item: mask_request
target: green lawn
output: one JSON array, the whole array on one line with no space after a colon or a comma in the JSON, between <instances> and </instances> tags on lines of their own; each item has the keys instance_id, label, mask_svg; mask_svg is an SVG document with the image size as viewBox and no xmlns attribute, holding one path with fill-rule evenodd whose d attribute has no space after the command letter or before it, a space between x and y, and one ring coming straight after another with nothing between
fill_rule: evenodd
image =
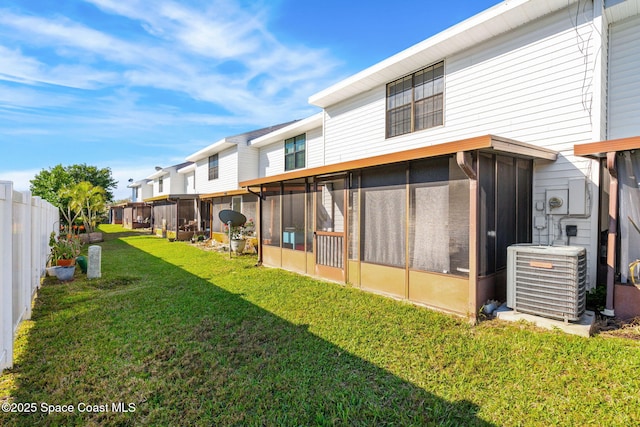
<instances>
[{"instance_id":1,"label":"green lawn","mask_svg":"<svg viewBox=\"0 0 640 427\"><path fill-rule=\"evenodd\" d=\"M0 376L0 402L15 403L14 409L36 409L34 414L0 413L0 425L141 425L166 426L255 425L380 425L631 426L640 424L640 341L597 336L588 339L494 320L471 326L467 321L350 288L255 265L256 257L244 256L229 260L228 256L138 233L119 233L121 226L106 226L101 280L88 281L79 275L70 285L48 281L40 290L31 321L24 322L18 337L15 368ZM73 405L72 413L42 411L71 409L46 405ZM118 405L135 411L117 413Z\"/></svg>"}]
</instances>

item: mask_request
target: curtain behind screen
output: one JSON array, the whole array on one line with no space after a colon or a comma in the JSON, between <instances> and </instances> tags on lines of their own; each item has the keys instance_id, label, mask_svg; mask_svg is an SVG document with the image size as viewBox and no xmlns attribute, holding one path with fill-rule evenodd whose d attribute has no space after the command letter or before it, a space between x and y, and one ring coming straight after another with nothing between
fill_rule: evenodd
<instances>
[{"instance_id":1,"label":"curtain behind screen","mask_svg":"<svg viewBox=\"0 0 640 427\"><path fill-rule=\"evenodd\" d=\"M410 175L411 212L410 221L410 268L427 271L446 272L450 271L449 254L449 233L448 216L449 210L448 161L445 157L412 163Z\"/></svg>"},{"instance_id":2,"label":"curtain behind screen","mask_svg":"<svg viewBox=\"0 0 640 427\"><path fill-rule=\"evenodd\" d=\"M362 243L362 260L366 262L401 267L405 267L406 188L406 169L404 165L378 168L362 173L362 217L361 232L363 236Z\"/></svg>"},{"instance_id":3,"label":"curtain behind screen","mask_svg":"<svg viewBox=\"0 0 640 427\"><path fill-rule=\"evenodd\" d=\"M410 177L410 268L418 270L463 275L468 274L469 262L469 181L460 169L453 157L431 159L412 163Z\"/></svg>"}]
</instances>

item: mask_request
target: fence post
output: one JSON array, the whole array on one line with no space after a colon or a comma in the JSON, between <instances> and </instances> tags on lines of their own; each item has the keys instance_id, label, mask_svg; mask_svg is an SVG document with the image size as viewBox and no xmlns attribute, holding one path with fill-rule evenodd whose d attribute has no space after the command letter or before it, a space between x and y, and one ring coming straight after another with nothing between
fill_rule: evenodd
<instances>
[{"instance_id":1,"label":"fence post","mask_svg":"<svg viewBox=\"0 0 640 427\"><path fill-rule=\"evenodd\" d=\"M12 202L13 188L11 182L4 181L0 181L0 291L0 370L11 367L13 363L13 324L12 320L13 316L12 309L13 304L12 289L13 284L12 271Z\"/></svg>"},{"instance_id":2,"label":"fence post","mask_svg":"<svg viewBox=\"0 0 640 427\"><path fill-rule=\"evenodd\" d=\"M31 266L31 256L29 247L30 239L30 228L31 224L30 211L31 204L29 192L23 192L13 191L13 263L13 329L14 335L30 306Z\"/></svg>"}]
</instances>

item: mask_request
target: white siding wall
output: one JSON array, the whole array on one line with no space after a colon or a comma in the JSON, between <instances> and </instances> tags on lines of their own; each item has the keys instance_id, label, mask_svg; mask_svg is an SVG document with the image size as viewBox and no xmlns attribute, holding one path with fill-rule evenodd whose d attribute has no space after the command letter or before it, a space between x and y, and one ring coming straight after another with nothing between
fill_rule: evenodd
<instances>
[{"instance_id":1,"label":"white siding wall","mask_svg":"<svg viewBox=\"0 0 640 427\"><path fill-rule=\"evenodd\" d=\"M640 15L622 22L614 24L610 27L610 47L609 51L610 65L609 92L609 126L608 139L616 139L640 135L640 75L638 71L640 67Z\"/></svg>"},{"instance_id":2,"label":"white siding wall","mask_svg":"<svg viewBox=\"0 0 640 427\"><path fill-rule=\"evenodd\" d=\"M580 38L587 40L593 31L589 24L581 24L578 35L572 25L570 11L564 10L511 33L446 59L445 125L435 128L389 139L385 139L385 87L383 86L326 109L328 116L326 123L326 160L328 164L446 142L491 133L559 150L572 151L573 143L588 141L590 128L589 113L583 105L583 98L589 100L591 66L585 64L586 43L579 43Z\"/></svg>"},{"instance_id":3,"label":"white siding wall","mask_svg":"<svg viewBox=\"0 0 640 427\"><path fill-rule=\"evenodd\" d=\"M188 172L184 174L185 189L184 193L187 194L195 194L195 171L191 171L193 172Z\"/></svg>"},{"instance_id":4,"label":"white siding wall","mask_svg":"<svg viewBox=\"0 0 640 427\"><path fill-rule=\"evenodd\" d=\"M282 140L263 147L259 148L259 158L258 169L259 177L271 176L285 172L284 155L284 140ZM306 132L306 167L310 168L324 165L324 140L321 126Z\"/></svg>"},{"instance_id":5,"label":"white siding wall","mask_svg":"<svg viewBox=\"0 0 640 427\"><path fill-rule=\"evenodd\" d=\"M307 132L306 135L306 166L310 168L324 165L324 140L322 130L322 126Z\"/></svg>"},{"instance_id":6,"label":"white siding wall","mask_svg":"<svg viewBox=\"0 0 640 427\"><path fill-rule=\"evenodd\" d=\"M154 187L153 183L151 184L143 184L137 187L131 188L131 198L132 202L143 202L144 199L153 197L154 191ZM137 191L137 197L135 196Z\"/></svg>"},{"instance_id":7,"label":"white siding wall","mask_svg":"<svg viewBox=\"0 0 640 427\"><path fill-rule=\"evenodd\" d=\"M238 144L239 159L238 170L238 182L258 178L259 164L259 150L253 147L247 146L246 141Z\"/></svg>"},{"instance_id":8,"label":"white siding wall","mask_svg":"<svg viewBox=\"0 0 640 427\"><path fill-rule=\"evenodd\" d=\"M594 27L584 19L592 17L590 9L578 15L579 25L575 26L575 6L543 18L508 34L445 59L445 122L443 126L385 140L385 90L383 86L326 109L326 160L328 164L452 141L487 134L494 134L553 149L561 153L556 163L537 162L534 175L534 202L545 199L546 189L568 188L569 179L579 177L598 178L591 161L573 156L573 144L590 142L592 137L591 113L593 57L599 46L591 45L596 33ZM592 218L573 218L562 222L578 225L579 233L570 243L588 247L591 285L595 283L595 255L597 251L597 235ZM597 192L591 186L592 216L597 214ZM558 217L552 231L558 234ZM543 230L542 239L545 243L547 230Z\"/></svg>"},{"instance_id":9,"label":"white siding wall","mask_svg":"<svg viewBox=\"0 0 640 427\"><path fill-rule=\"evenodd\" d=\"M218 159L219 175L218 179L213 180L209 180L208 176L208 157L197 161L196 166L196 178L197 193L203 194L234 190L238 189L238 156L237 147L233 146L218 153Z\"/></svg>"},{"instance_id":10,"label":"white siding wall","mask_svg":"<svg viewBox=\"0 0 640 427\"><path fill-rule=\"evenodd\" d=\"M261 177L275 175L284 172L284 141L280 141L260 148L259 153L259 176Z\"/></svg>"},{"instance_id":11,"label":"white siding wall","mask_svg":"<svg viewBox=\"0 0 640 427\"><path fill-rule=\"evenodd\" d=\"M153 197L153 185L149 184L144 184L140 187L140 191L139 193L140 197L136 200L134 201L141 202L145 199Z\"/></svg>"},{"instance_id":12,"label":"white siding wall","mask_svg":"<svg viewBox=\"0 0 640 427\"><path fill-rule=\"evenodd\" d=\"M195 176L196 188L196 193L201 194L208 193L207 189L209 188L208 173L208 158L204 158L196 161L196 168L194 172Z\"/></svg>"},{"instance_id":13,"label":"white siding wall","mask_svg":"<svg viewBox=\"0 0 640 427\"><path fill-rule=\"evenodd\" d=\"M153 181L152 188L153 186L153 192L152 197L169 194L170 184L170 175L168 174L161 177L163 182L163 188L162 186L163 191L160 191L160 185L159 187L160 178L155 178Z\"/></svg>"},{"instance_id":14,"label":"white siding wall","mask_svg":"<svg viewBox=\"0 0 640 427\"><path fill-rule=\"evenodd\" d=\"M184 194L186 191L185 175L177 173L176 168L171 168L169 181L169 188L170 194ZM167 182L165 182L165 189L166 187Z\"/></svg>"}]
</instances>

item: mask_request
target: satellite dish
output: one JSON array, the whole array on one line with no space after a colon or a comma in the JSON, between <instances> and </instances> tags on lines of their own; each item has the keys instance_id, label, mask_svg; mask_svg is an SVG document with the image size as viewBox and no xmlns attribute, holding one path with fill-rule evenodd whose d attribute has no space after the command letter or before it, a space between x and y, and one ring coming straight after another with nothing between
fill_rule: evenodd
<instances>
[{"instance_id":1,"label":"satellite dish","mask_svg":"<svg viewBox=\"0 0 640 427\"><path fill-rule=\"evenodd\" d=\"M219 219L225 224L229 224L233 227L241 226L246 223L246 217L241 213L236 211L230 210L223 210L219 212Z\"/></svg>"}]
</instances>

